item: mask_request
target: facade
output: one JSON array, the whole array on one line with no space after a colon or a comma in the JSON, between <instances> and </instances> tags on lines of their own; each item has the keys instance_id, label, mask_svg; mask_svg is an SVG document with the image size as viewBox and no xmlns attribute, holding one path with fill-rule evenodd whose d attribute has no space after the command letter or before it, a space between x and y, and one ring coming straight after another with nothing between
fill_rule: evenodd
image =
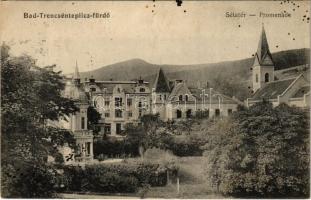
<instances>
[{"instance_id":1,"label":"facade","mask_svg":"<svg viewBox=\"0 0 311 200\"><path fill-rule=\"evenodd\" d=\"M219 117L228 115L237 109L239 101L218 93L212 89L196 88L188 88L185 82L181 80L169 81L161 68L159 70L153 85L141 79L134 81L98 81L92 78L83 82L80 81L78 70L76 68L76 72L72 81L67 83L65 95L70 98L81 99L79 104L80 110L76 115L71 117L70 126L75 133L79 133L87 127L87 124L83 125L80 123L86 123L87 118L86 113L88 106L93 106L102 115L98 125L100 130L100 135L118 137L122 138L126 124L135 124L140 123L140 117L146 114L159 114L161 120L165 121L174 120L183 120L195 115L199 111L204 111L208 117ZM83 141L88 142L88 138L82 138L88 134L80 134ZM78 95L77 97L74 95L76 90Z\"/></svg>"},{"instance_id":2,"label":"facade","mask_svg":"<svg viewBox=\"0 0 311 200\"><path fill-rule=\"evenodd\" d=\"M270 102L275 106L277 106L281 103L286 103L289 105L293 105L298 107L307 108L310 106L310 89L309 80L306 74L301 73L301 74L295 77L292 77L279 80L275 80L274 64L269 48L266 35L264 28L263 27L258 47L255 57L253 67L252 77L253 89L254 93L252 97L246 100L246 105L249 106L261 101L264 99Z\"/></svg>"}]
</instances>

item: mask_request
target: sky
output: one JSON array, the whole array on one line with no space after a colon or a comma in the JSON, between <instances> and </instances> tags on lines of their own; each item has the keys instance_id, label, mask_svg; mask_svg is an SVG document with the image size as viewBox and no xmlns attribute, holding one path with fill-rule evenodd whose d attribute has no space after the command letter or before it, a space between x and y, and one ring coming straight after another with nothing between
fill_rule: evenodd
<instances>
[{"instance_id":1,"label":"sky","mask_svg":"<svg viewBox=\"0 0 311 200\"><path fill-rule=\"evenodd\" d=\"M37 1L0 1L0 42L8 44L11 48L11 53L16 56L24 54L28 54L37 60L37 65L42 66L56 64L57 70L61 70L65 73L73 72L77 60L80 71L89 71L100 67L130 59L139 58L154 64L170 64L179 65L209 63L248 58L256 51L262 26L264 24L271 52L275 52L289 49L302 48L310 48L310 24L307 19L310 15L310 1L300 1L295 3L276 1L183 1L182 6L177 6L175 1L138 1L134 2L126 1L89 1L85 2L81 1L72 2L50 1L43 2ZM49 13L110 12L110 19L23 19L24 12L32 13L39 12ZM291 14L291 18L262 18L258 16L259 12L270 13L279 13L285 11ZM226 12L243 12L248 15L244 18L226 18ZM256 14L253 18L247 14Z\"/></svg>"}]
</instances>

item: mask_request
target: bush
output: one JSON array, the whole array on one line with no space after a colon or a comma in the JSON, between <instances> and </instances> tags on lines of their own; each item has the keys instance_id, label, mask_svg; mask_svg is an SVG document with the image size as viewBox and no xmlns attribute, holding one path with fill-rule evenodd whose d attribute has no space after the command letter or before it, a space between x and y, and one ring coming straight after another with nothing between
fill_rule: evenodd
<instances>
[{"instance_id":1,"label":"bush","mask_svg":"<svg viewBox=\"0 0 311 200\"><path fill-rule=\"evenodd\" d=\"M68 166L64 167L64 174L63 174L66 185L65 190L77 192L82 191L100 192L113 193L126 193L137 192L138 188L146 184L153 186L164 186L166 183L166 170L161 167L157 164L121 164L115 165L111 164L107 165L98 165L86 166L84 170L80 167L76 166Z\"/></svg>"},{"instance_id":2,"label":"bush","mask_svg":"<svg viewBox=\"0 0 311 200\"><path fill-rule=\"evenodd\" d=\"M54 193L56 190L55 186L56 180L56 172L52 168L45 165L30 165L26 164L15 170L13 166L6 165L2 165L2 180L5 184L7 188L2 188L2 197L17 198L42 198L55 197Z\"/></svg>"},{"instance_id":3,"label":"bush","mask_svg":"<svg viewBox=\"0 0 311 200\"><path fill-rule=\"evenodd\" d=\"M100 159L107 157L111 158L118 157L133 156L137 156L139 155L138 148L138 144L129 142L125 140L120 141L118 140L114 140L107 139L103 140L99 140L95 142L94 143L94 154L95 158Z\"/></svg>"}]
</instances>

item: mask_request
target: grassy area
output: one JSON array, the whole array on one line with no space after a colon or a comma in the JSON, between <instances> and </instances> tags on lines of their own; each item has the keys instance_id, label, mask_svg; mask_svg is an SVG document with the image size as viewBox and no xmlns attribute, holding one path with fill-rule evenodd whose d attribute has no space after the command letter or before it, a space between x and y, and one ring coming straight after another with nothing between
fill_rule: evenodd
<instances>
[{"instance_id":1,"label":"grassy area","mask_svg":"<svg viewBox=\"0 0 311 200\"><path fill-rule=\"evenodd\" d=\"M212 194L209 190L208 186L205 184L204 177L204 168L203 157L179 157L178 159L180 168L179 173L180 183L179 194L177 191L177 187L176 183L173 183L164 187L153 187L149 189L144 198L197 198L195 199L204 198L224 198L223 196L216 194Z\"/></svg>"}]
</instances>

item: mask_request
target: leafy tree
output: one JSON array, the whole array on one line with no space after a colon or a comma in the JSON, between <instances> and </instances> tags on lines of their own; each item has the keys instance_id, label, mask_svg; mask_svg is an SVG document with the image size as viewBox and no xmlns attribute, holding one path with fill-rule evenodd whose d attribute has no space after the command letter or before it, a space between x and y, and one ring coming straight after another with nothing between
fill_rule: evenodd
<instances>
[{"instance_id":1,"label":"leafy tree","mask_svg":"<svg viewBox=\"0 0 311 200\"><path fill-rule=\"evenodd\" d=\"M101 114L92 106L89 106L87 110L88 125L89 129L93 130L93 133L96 134L100 131L99 127L97 126L98 122L101 118Z\"/></svg>"},{"instance_id":2,"label":"leafy tree","mask_svg":"<svg viewBox=\"0 0 311 200\"><path fill-rule=\"evenodd\" d=\"M206 164L206 178L212 188L222 193L240 197L305 197L309 195L309 119L308 113L300 109L283 104L275 108L269 102L263 102L254 105L248 109L241 109L233 114L231 118L226 119L216 122L208 131L208 141L205 146Z\"/></svg>"},{"instance_id":3,"label":"leafy tree","mask_svg":"<svg viewBox=\"0 0 311 200\"><path fill-rule=\"evenodd\" d=\"M72 100L62 97L61 93L65 86L61 72L53 72L53 66L42 68L35 66L35 60L28 56L11 57L9 53L9 47L2 44L1 49L1 107L2 119L1 124L2 132L1 137L2 195L5 197L50 197L53 192L53 174L47 165L47 155L57 155L57 147L63 145L65 142L72 146L74 145L73 135L66 130L50 126L50 121L56 121L60 119L66 119L66 116L77 111L77 108ZM33 187L37 187L43 190L50 190L37 192ZM23 169L31 169L32 171L23 171ZM37 175L42 178L36 178Z\"/></svg>"}]
</instances>

